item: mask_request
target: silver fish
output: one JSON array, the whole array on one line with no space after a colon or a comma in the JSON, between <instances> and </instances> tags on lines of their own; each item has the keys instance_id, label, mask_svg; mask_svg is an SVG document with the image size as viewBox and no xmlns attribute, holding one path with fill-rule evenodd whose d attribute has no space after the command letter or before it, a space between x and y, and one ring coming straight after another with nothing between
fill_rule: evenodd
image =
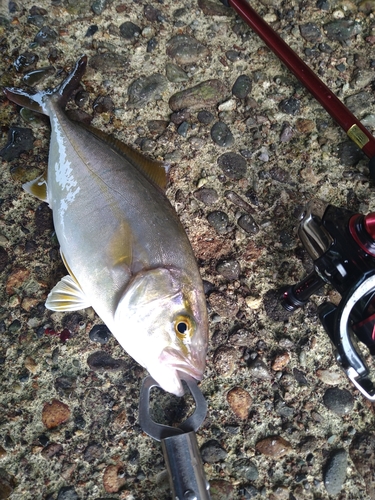
<instances>
[{"instance_id":1,"label":"silver fish","mask_svg":"<svg viewBox=\"0 0 375 500\"><path fill-rule=\"evenodd\" d=\"M128 354L145 367L163 389L177 395L182 395L181 371L197 379L203 378L208 338L208 325L206 305L202 282L193 252L185 232L176 214L160 186L166 184L166 172L162 163L149 161L141 154L99 131L85 127L70 120L64 111L67 100L79 84L87 63L87 56L82 56L77 62L71 74L53 91L42 91L35 94L17 88L6 88L4 91L9 100L49 116L51 124L50 150L47 174L23 186L25 190L47 202L53 211L53 218L63 260L69 273L50 291L45 307L55 311L73 311L92 306Z\"/></svg>"}]
</instances>

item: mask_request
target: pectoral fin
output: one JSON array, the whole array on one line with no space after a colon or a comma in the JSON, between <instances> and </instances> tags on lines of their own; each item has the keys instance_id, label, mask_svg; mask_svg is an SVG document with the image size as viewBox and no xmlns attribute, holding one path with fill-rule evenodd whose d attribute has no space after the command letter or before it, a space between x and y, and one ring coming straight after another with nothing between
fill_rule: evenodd
<instances>
[{"instance_id":1,"label":"pectoral fin","mask_svg":"<svg viewBox=\"0 0 375 500\"><path fill-rule=\"evenodd\" d=\"M91 306L79 285L70 275L63 277L51 291L49 294L45 305L47 309L60 312L65 311L74 311L84 309Z\"/></svg>"},{"instance_id":2,"label":"pectoral fin","mask_svg":"<svg viewBox=\"0 0 375 500\"><path fill-rule=\"evenodd\" d=\"M23 184L23 189L30 194L45 202L48 202L47 191L47 183L43 173L42 175L31 181Z\"/></svg>"}]
</instances>

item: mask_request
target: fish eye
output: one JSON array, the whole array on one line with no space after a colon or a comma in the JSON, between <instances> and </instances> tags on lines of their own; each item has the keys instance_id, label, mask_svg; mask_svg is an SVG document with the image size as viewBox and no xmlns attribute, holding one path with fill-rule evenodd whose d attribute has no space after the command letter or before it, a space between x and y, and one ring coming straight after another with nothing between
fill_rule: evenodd
<instances>
[{"instance_id":1,"label":"fish eye","mask_svg":"<svg viewBox=\"0 0 375 500\"><path fill-rule=\"evenodd\" d=\"M174 326L177 337L181 340L183 340L192 335L192 323L190 318L186 316L179 316L175 319Z\"/></svg>"}]
</instances>

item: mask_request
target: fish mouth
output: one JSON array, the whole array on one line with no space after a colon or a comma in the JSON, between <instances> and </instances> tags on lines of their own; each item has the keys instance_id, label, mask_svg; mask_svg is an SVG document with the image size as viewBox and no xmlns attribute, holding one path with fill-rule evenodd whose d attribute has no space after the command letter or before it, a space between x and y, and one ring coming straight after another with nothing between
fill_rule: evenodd
<instances>
[{"instance_id":1,"label":"fish mouth","mask_svg":"<svg viewBox=\"0 0 375 500\"><path fill-rule=\"evenodd\" d=\"M183 374L187 375L198 380L202 379L205 366L205 360L198 356L187 357L182 355L181 353L174 349L167 346L161 353L159 357L160 362L168 365L176 371L178 375L181 374L183 380Z\"/></svg>"}]
</instances>

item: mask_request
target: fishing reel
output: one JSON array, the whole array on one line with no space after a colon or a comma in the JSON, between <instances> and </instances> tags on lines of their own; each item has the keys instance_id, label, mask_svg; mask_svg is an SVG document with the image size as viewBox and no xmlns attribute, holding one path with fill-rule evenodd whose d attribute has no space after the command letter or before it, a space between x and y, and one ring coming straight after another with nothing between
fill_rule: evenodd
<instances>
[{"instance_id":1,"label":"fishing reel","mask_svg":"<svg viewBox=\"0 0 375 500\"><path fill-rule=\"evenodd\" d=\"M328 301L319 306L318 311L320 320L333 345L337 361L356 388L370 401L375 402L375 386L370 377L370 371L359 348L358 340L367 347L371 355L375 356L375 212L364 215L355 213L345 209L326 204L319 200L312 200L306 208L298 230L299 236L305 248L313 260L314 270L299 283L282 289L280 297L281 304L288 312L292 312L306 304L310 296L315 293L324 285L328 283L339 292L342 298L337 306Z\"/></svg>"}]
</instances>

